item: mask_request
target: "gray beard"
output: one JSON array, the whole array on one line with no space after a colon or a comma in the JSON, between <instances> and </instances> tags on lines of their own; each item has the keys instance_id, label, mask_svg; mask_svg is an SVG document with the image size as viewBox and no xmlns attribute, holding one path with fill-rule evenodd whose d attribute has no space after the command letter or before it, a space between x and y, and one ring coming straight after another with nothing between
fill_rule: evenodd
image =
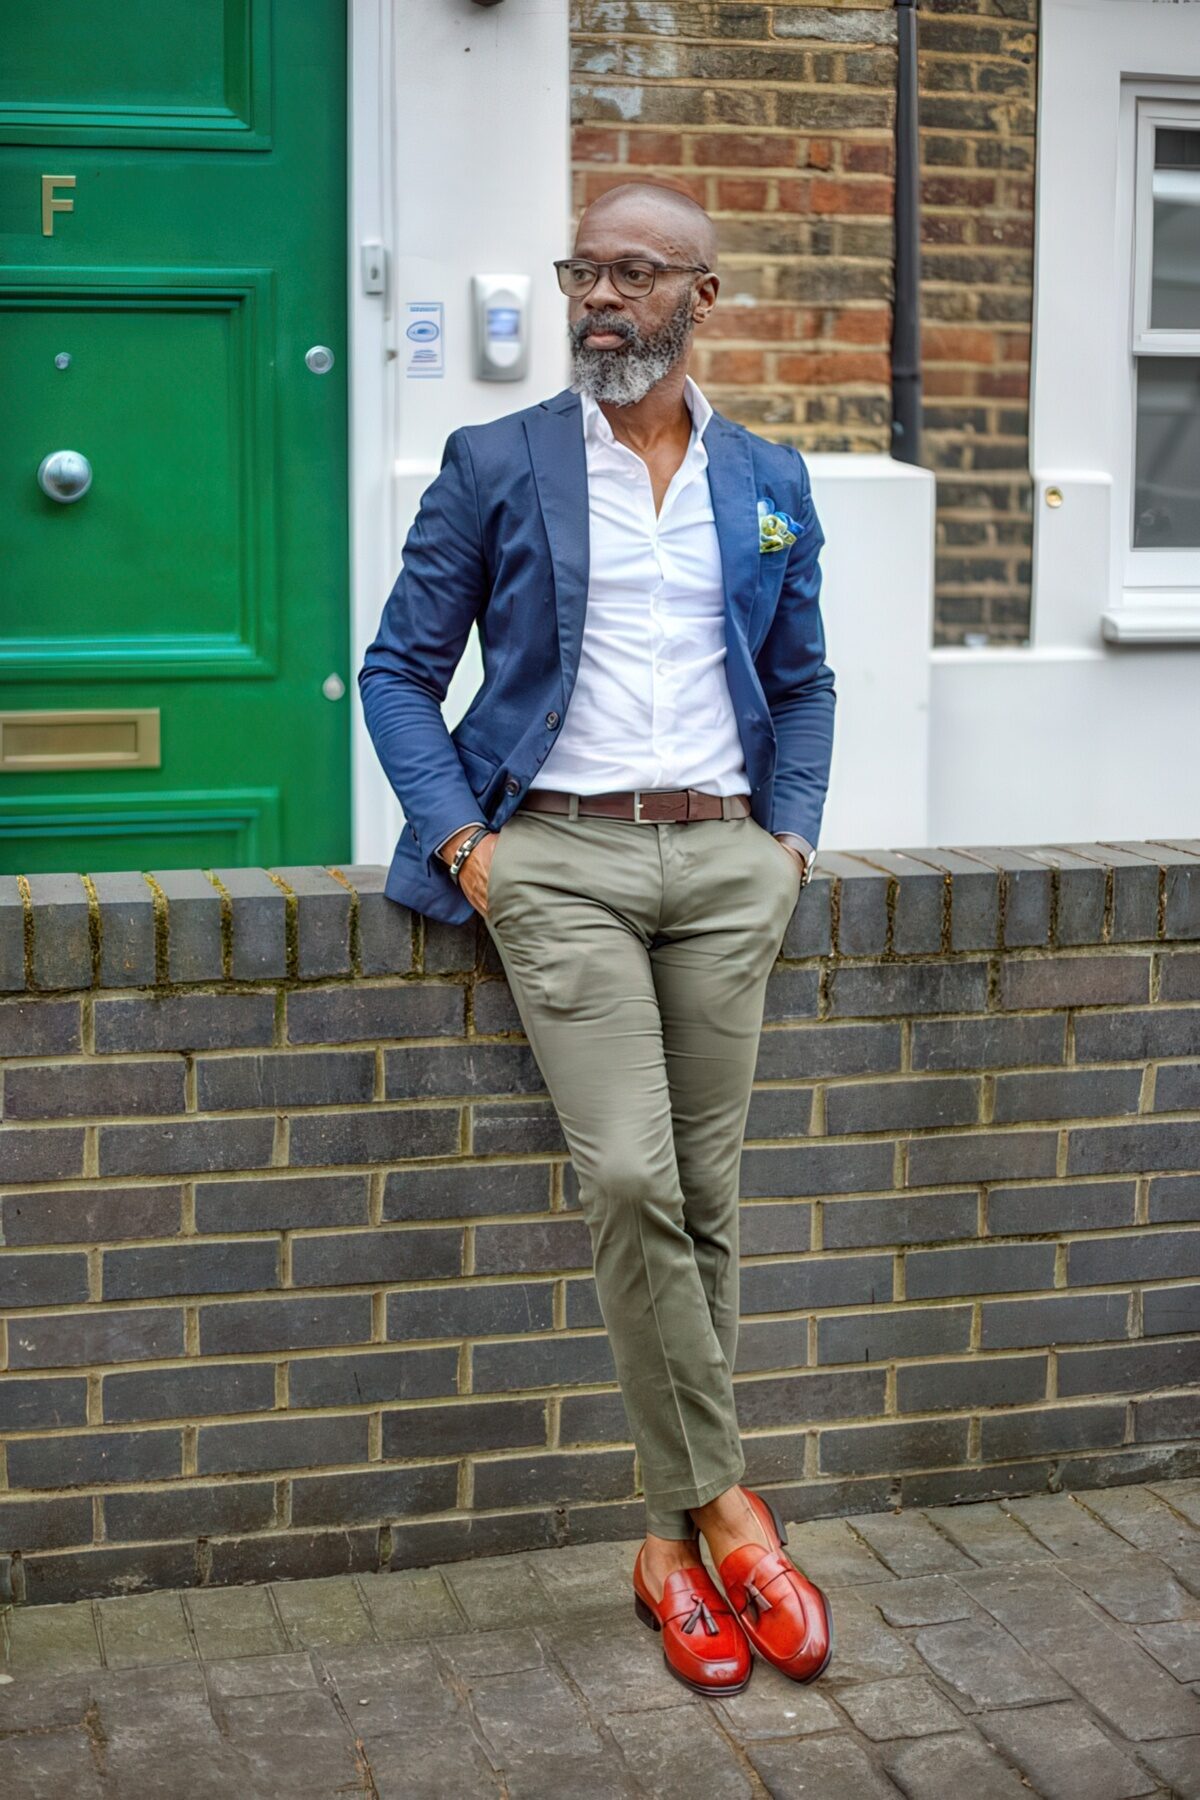
<instances>
[{"instance_id":1,"label":"gray beard","mask_svg":"<svg viewBox=\"0 0 1200 1800\"><path fill-rule=\"evenodd\" d=\"M643 338L625 314L593 314L568 327L572 370L571 388L596 400L620 406L639 403L685 354L690 340L692 295L686 291L676 311L658 332ZM585 334L598 330L617 332L628 341L628 348L604 350L589 348L582 341Z\"/></svg>"}]
</instances>

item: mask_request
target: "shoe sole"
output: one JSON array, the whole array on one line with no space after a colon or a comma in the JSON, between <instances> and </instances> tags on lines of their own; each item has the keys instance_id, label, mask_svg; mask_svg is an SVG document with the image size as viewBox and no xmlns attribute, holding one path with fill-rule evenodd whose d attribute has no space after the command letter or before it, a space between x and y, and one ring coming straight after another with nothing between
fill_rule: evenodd
<instances>
[{"instance_id":1,"label":"shoe sole","mask_svg":"<svg viewBox=\"0 0 1200 1800\"><path fill-rule=\"evenodd\" d=\"M823 1590L819 1590L827 1626L828 1646L826 1655L815 1670L803 1677L791 1676L799 1685L805 1685L816 1680L824 1673L832 1659L835 1646L834 1622L831 1607ZM787 1534L773 1499L768 1494L757 1495L767 1507L781 1546L787 1543Z\"/></svg>"},{"instance_id":2,"label":"shoe sole","mask_svg":"<svg viewBox=\"0 0 1200 1800\"><path fill-rule=\"evenodd\" d=\"M703 1696L719 1698L743 1691L748 1684L753 1673L753 1662L744 1680L736 1684L707 1685L692 1681L672 1664L667 1656L664 1643L663 1654L664 1665L673 1677L694 1692ZM635 1593L634 1605L637 1618L655 1632L662 1632L662 1625L646 1602Z\"/></svg>"}]
</instances>

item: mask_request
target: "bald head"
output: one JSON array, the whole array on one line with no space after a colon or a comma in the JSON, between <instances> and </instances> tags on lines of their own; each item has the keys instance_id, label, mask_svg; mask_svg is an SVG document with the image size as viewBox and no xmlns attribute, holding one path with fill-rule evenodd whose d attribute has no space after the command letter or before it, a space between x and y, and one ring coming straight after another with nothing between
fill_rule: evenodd
<instances>
[{"instance_id":1,"label":"bald head","mask_svg":"<svg viewBox=\"0 0 1200 1800\"><path fill-rule=\"evenodd\" d=\"M649 182L630 181L608 189L585 209L577 226L575 254L586 255L592 237L601 233L608 239L616 232L628 239L626 254L657 251L673 262L699 264L712 271L717 267L718 247L716 229L707 212L694 200L677 190Z\"/></svg>"}]
</instances>

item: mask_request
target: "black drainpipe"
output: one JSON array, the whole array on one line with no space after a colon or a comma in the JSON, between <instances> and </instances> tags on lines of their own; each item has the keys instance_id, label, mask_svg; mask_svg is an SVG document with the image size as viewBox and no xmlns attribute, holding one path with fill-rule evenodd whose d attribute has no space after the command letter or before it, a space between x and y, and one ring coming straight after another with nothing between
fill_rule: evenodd
<instances>
[{"instance_id":1,"label":"black drainpipe","mask_svg":"<svg viewBox=\"0 0 1200 1800\"><path fill-rule=\"evenodd\" d=\"M922 399L920 345L920 211L917 52L917 0L896 0L898 59L895 141L896 164L894 225L895 235L895 285L892 346L892 454L896 460L920 464Z\"/></svg>"}]
</instances>

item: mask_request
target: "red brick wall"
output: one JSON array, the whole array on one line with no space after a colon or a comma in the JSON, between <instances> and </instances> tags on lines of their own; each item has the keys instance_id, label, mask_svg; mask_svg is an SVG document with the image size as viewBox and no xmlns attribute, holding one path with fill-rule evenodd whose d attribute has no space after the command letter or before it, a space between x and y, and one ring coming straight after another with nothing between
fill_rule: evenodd
<instances>
[{"instance_id":1,"label":"red brick wall","mask_svg":"<svg viewBox=\"0 0 1200 1800\"><path fill-rule=\"evenodd\" d=\"M892 330L896 12L891 4L816 5L804 0L574 0L572 27L575 212L611 184L637 178L663 181L694 195L717 219L722 243L720 304L698 337L693 372L719 409L763 434L811 451L888 453L891 445L890 339ZM1030 512L1027 425L1036 67L1036 0L925 0L918 14L922 236L923 463L939 473L936 642L959 642L969 632L1018 643L1028 630Z\"/></svg>"}]
</instances>

